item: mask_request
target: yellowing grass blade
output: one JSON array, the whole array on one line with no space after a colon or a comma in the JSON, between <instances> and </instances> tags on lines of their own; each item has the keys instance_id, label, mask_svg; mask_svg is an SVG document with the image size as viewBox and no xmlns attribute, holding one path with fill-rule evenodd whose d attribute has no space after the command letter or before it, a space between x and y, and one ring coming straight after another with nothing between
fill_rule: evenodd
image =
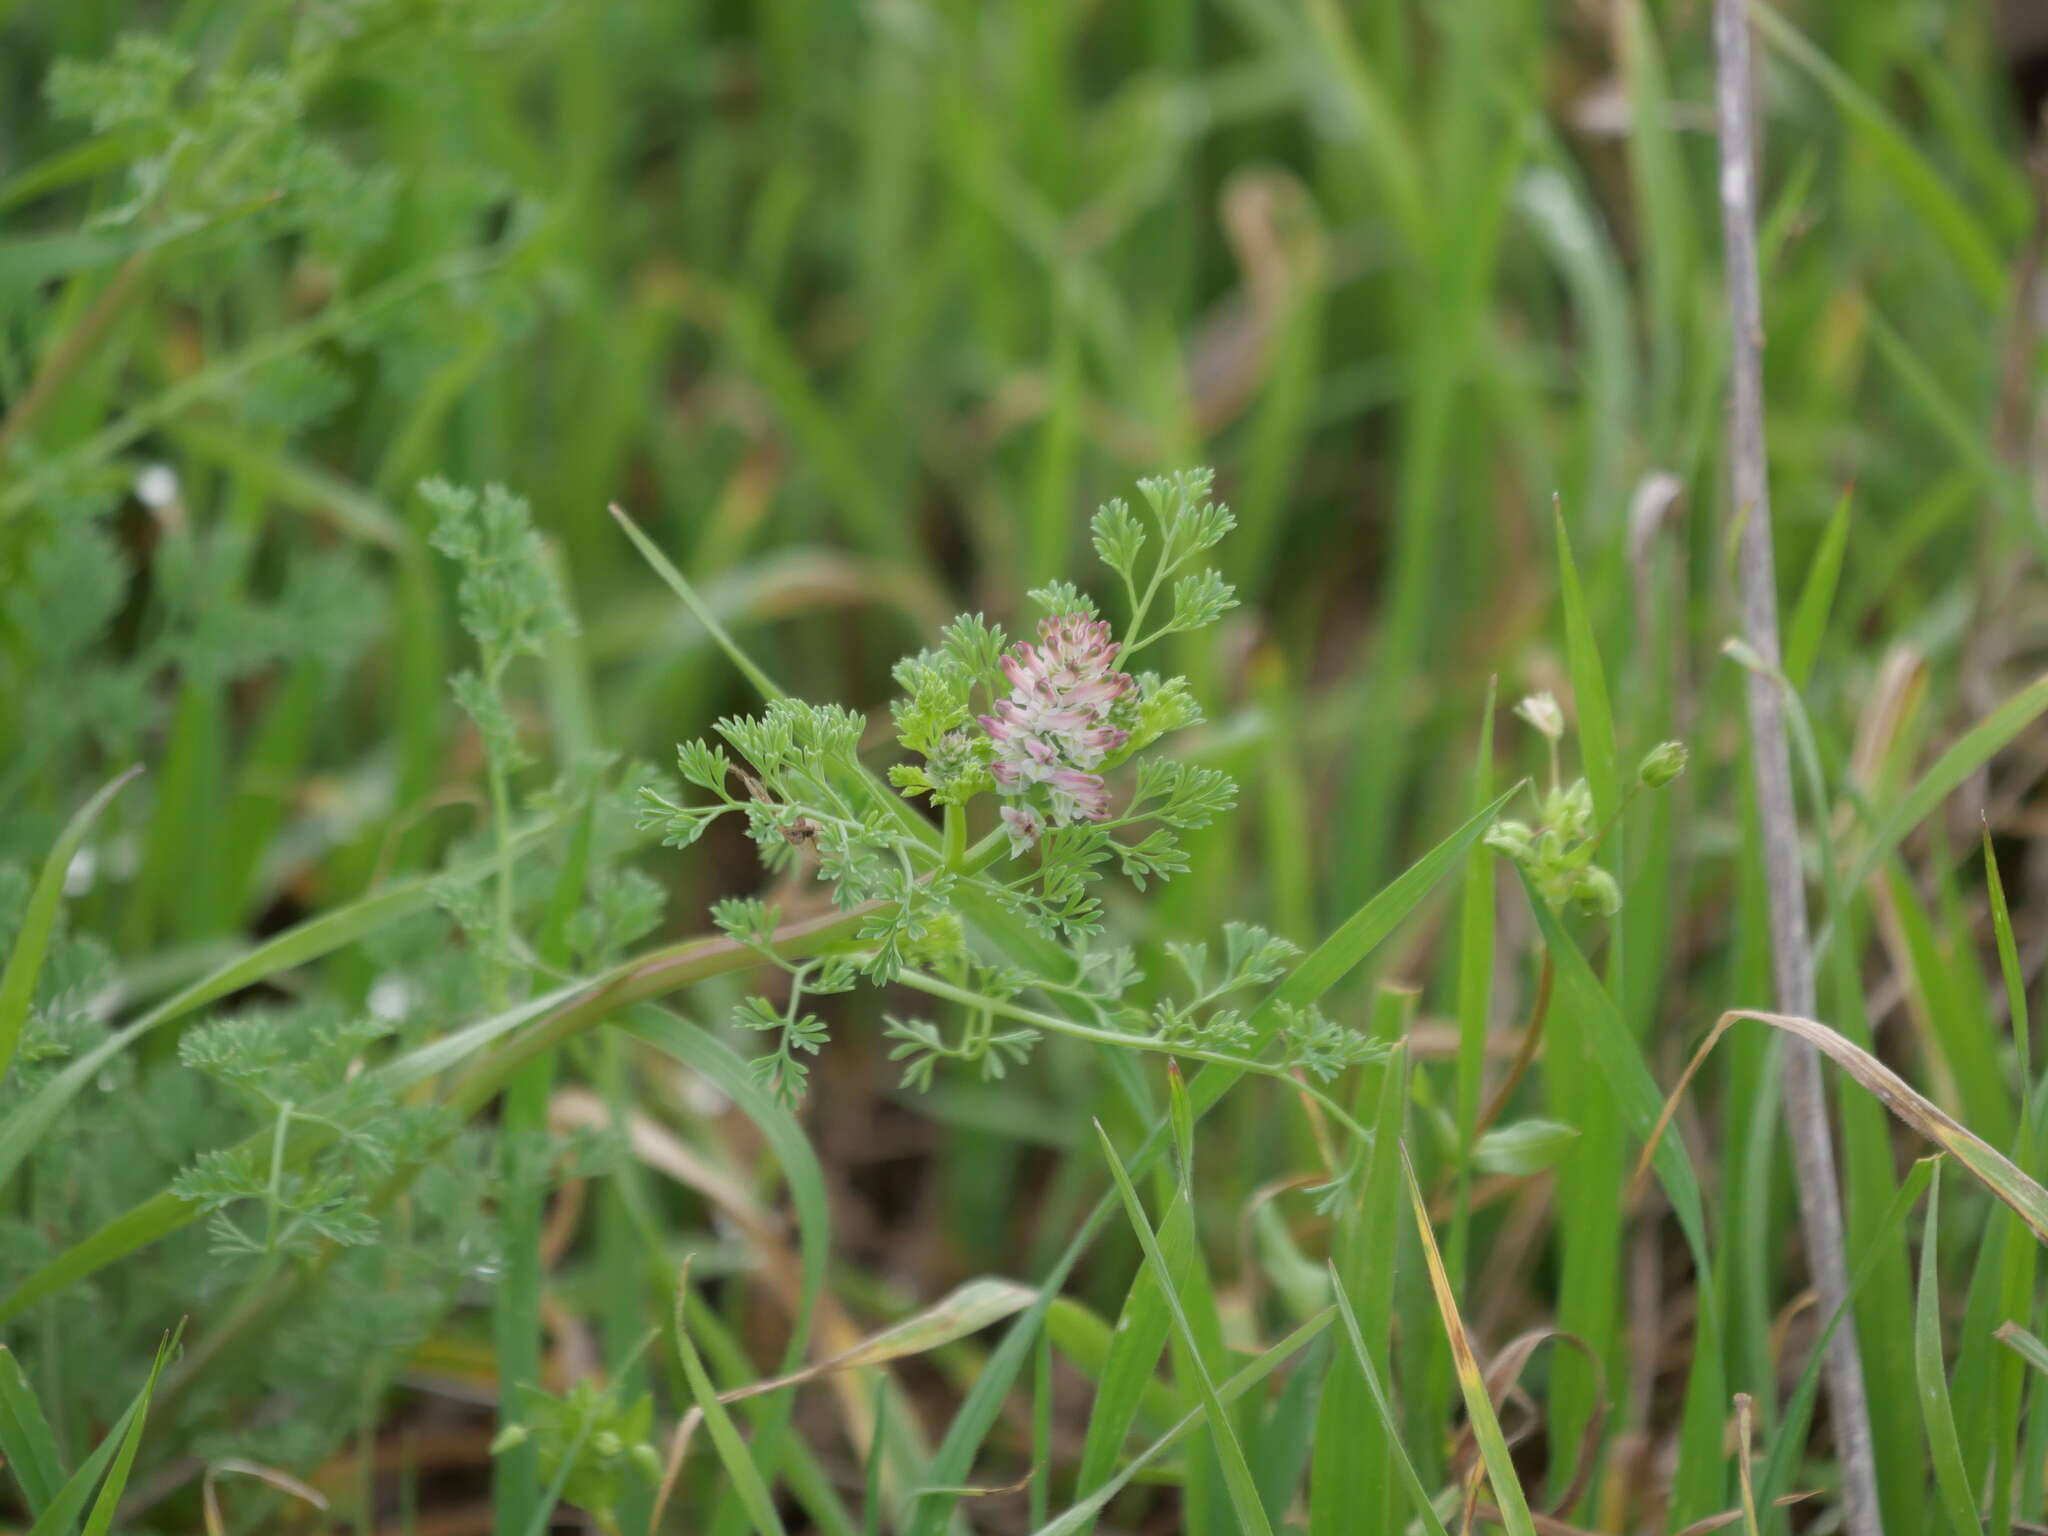
<instances>
[{"instance_id":1,"label":"yellowing grass blade","mask_svg":"<svg viewBox=\"0 0 2048 1536\"><path fill-rule=\"evenodd\" d=\"M1821 1023L1801 1017L1754 1010L1733 1010L1721 1016L1674 1088L1638 1165L1636 1177L1640 1179L1687 1086L1714 1046L1732 1025L1745 1019L1760 1022L1812 1044L1907 1126L1948 1153L2021 1217L2042 1241L2048 1241L2048 1192L1996 1149L1955 1120L1864 1049Z\"/></svg>"},{"instance_id":2,"label":"yellowing grass blade","mask_svg":"<svg viewBox=\"0 0 2048 1536\"><path fill-rule=\"evenodd\" d=\"M1404 1148L1403 1167L1432 1288L1449 1340L1459 1386L1501 1518L1509 1536L1536 1536L1536 1526L1487 1390L1486 1383L1461 1317L1434 1236L1425 1201Z\"/></svg>"},{"instance_id":3,"label":"yellowing grass blade","mask_svg":"<svg viewBox=\"0 0 2048 1536\"><path fill-rule=\"evenodd\" d=\"M721 1393L718 1400L728 1405L841 1372L871 1367L932 1350L972 1334L1021 1311L1037 1297L1036 1289L1002 1278L986 1277L966 1282L924 1310L865 1339L841 1353L809 1367Z\"/></svg>"}]
</instances>

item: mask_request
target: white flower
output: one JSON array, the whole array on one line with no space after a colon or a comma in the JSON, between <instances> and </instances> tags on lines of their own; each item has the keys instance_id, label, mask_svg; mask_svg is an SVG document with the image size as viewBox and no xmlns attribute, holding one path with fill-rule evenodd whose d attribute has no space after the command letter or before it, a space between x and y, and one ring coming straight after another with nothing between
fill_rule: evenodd
<instances>
[{"instance_id":1,"label":"white flower","mask_svg":"<svg viewBox=\"0 0 2048 1536\"><path fill-rule=\"evenodd\" d=\"M1562 739L1565 728L1563 713L1555 697L1546 690L1524 698L1515 708L1516 715L1552 742Z\"/></svg>"}]
</instances>

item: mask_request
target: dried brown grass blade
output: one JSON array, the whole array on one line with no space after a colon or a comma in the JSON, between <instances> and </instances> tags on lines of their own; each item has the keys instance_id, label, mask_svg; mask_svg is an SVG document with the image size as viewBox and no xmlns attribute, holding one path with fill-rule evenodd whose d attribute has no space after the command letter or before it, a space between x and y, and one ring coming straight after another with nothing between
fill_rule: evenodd
<instances>
[{"instance_id":1,"label":"dried brown grass blade","mask_svg":"<svg viewBox=\"0 0 2048 1536\"><path fill-rule=\"evenodd\" d=\"M1753 1399L1748 1395L1737 1393L1734 1399L1737 1429L1737 1459L1742 1512L1746 1536L1758 1536L1759 1532L1751 1465Z\"/></svg>"},{"instance_id":2,"label":"dried brown grass blade","mask_svg":"<svg viewBox=\"0 0 2048 1536\"><path fill-rule=\"evenodd\" d=\"M228 1457L209 1462L202 1480L202 1515L208 1536L225 1536L226 1526L216 1484L220 1474L229 1473L253 1477L276 1489L302 1501L323 1513L329 1509L329 1501L321 1492L295 1477L278 1469L240 1458Z\"/></svg>"},{"instance_id":3,"label":"dried brown grass blade","mask_svg":"<svg viewBox=\"0 0 2048 1536\"><path fill-rule=\"evenodd\" d=\"M1666 1130L1682 1095L1712 1048L1734 1023L1747 1019L1769 1025L1818 1050L1846 1072L1854 1082L1911 1129L1953 1157L2020 1216L2043 1242L2048 1242L2048 1191L1983 1139L1974 1134L1867 1051L1814 1019L1755 1010L1732 1010L1719 1018L1671 1094L1636 1169L1635 1180L1639 1185L1647 1170L1650 1153Z\"/></svg>"}]
</instances>

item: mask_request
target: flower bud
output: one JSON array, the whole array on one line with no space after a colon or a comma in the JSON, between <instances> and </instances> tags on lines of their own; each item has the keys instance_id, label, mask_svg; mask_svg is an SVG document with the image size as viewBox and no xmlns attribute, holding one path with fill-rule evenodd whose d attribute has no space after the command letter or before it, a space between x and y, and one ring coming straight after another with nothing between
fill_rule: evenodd
<instances>
[{"instance_id":1,"label":"flower bud","mask_svg":"<svg viewBox=\"0 0 2048 1536\"><path fill-rule=\"evenodd\" d=\"M1611 917L1620 910L1622 900L1619 886L1612 875L1596 866L1590 866L1577 873L1572 892L1574 898L1587 908Z\"/></svg>"},{"instance_id":2,"label":"flower bud","mask_svg":"<svg viewBox=\"0 0 2048 1536\"><path fill-rule=\"evenodd\" d=\"M1533 831L1524 823L1512 820L1502 820L1487 830L1483 839L1486 845L1517 861L1527 859L1532 851Z\"/></svg>"},{"instance_id":3,"label":"flower bud","mask_svg":"<svg viewBox=\"0 0 2048 1536\"><path fill-rule=\"evenodd\" d=\"M526 1425L515 1423L504 1426L490 1443L489 1452L492 1456L501 1455L524 1444L530 1435Z\"/></svg>"},{"instance_id":4,"label":"flower bud","mask_svg":"<svg viewBox=\"0 0 2048 1536\"><path fill-rule=\"evenodd\" d=\"M1545 795L1542 804L1545 831L1554 833L1565 842L1576 842L1590 836L1594 821L1594 807L1590 786L1587 780L1580 778Z\"/></svg>"},{"instance_id":5,"label":"flower bud","mask_svg":"<svg viewBox=\"0 0 2048 1536\"><path fill-rule=\"evenodd\" d=\"M1563 737L1565 726L1563 713L1555 697L1546 690L1524 698L1516 707L1515 714L1549 740L1556 741Z\"/></svg>"},{"instance_id":6,"label":"flower bud","mask_svg":"<svg viewBox=\"0 0 2048 1536\"><path fill-rule=\"evenodd\" d=\"M1689 749L1683 741L1668 740L1652 748L1641 761L1638 772L1640 781L1644 787L1655 789L1668 785L1685 772L1689 761Z\"/></svg>"}]
</instances>

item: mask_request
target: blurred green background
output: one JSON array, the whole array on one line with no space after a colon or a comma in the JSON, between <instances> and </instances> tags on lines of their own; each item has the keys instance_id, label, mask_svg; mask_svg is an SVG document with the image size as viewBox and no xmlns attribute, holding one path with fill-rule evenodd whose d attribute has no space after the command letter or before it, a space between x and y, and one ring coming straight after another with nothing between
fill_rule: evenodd
<instances>
[{"instance_id":1,"label":"blurred green background","mask_svg":"<svg viewBox=\"0 0 2048 1536\"><path fill-rule=\"evenodd\" d=\"M1242 526L1221 552L1244 608L1180 655L1214 721L1197 749L1244 779L1244 811L1201 842L1197 873L1113 914L1144 943L1245 918L1312 942L1464 814L1484 701L1566 684L1555 548L1568 530L1613 691L1623 754L1682 735L1699 768L1630 835L1623 1010L1665 1083L1716 1011L1766 997L1736 670L1717 658L1735 623L1722 439L1726 378L1706 0L1124 0L539 3L535 0L0 0L0 856L34 867L89 784L138 757L152 772L111 814L107 874L81 912L122 966L177 968L427 867L476 820L478 751L445 691L466 652L417 481L502 482L530 500L583 624L574 656L537 673L521 718L557 766L599 746L657 762L748 694L604 510L626 506L773 673L809 696L882 712L890 664L962 607L1019 626L1025 588L1061 574L1093 580L1086 517L1140 475L1210 463ZM2028 152L2047 43L2025 6L1890 0L1758 11L1769 439L1788 656L1846 818L2038 669L2044 649L2038 443L2041 206ZM849 1028L822 1065L807 1125L834 1186L839 1289L882 1313L971 1273L1039 1274L1094 1186L1085 1118L1109 1093L1095 1061L1054 1051L1008 1088L903 1096L873 1034ZM1917 851L1921 887L1870 954L1911 954L1875 1023L1965 1006L1924 978L1982 943L1957 872L1989 805L2017 910L2037 912L2048 865L2025 857L2041 740ZM1619 1237L1559 1239L1541 1209L1482 1226L1504 1259L1467 1300L1488 1337L1560 1307L1627 1384L1625 1428L1669 1426L1674 1383L1623 1360ZM1750 1128L1762 1046L1732 1044L1698 1122L1728 1153L1734 1357L1771 1369L1773 1320L1796 1280L1783 1171ZM1255 1307L1258 1279L1238 1218L1301 1147L1251 1100L1223 1111L1204 1224L1235 1306ZM643 861L672 893L665 935L697 932L706 900L759 884L738 839ZM1447 1100L1452 947L1437 909L1380 972L1424 987L1420 1041ZM1963 1103L1975 1037L1920 1027L1886 1036ZM1615 1219L1621 1175L1589 1152L1559 1196ZM1528 919L1504 906L1500 1020L1524 1000ZM1113 1314L1135 1253L1126 1239L1086 1266L1077 1290ZM1541 760L1502 712L1502 775ZM1919 1516L1918 1472L1892 1490L1902 1532ZM153 1292L123 1316L163 1322Z\"/></svg>"}]
</instances>

